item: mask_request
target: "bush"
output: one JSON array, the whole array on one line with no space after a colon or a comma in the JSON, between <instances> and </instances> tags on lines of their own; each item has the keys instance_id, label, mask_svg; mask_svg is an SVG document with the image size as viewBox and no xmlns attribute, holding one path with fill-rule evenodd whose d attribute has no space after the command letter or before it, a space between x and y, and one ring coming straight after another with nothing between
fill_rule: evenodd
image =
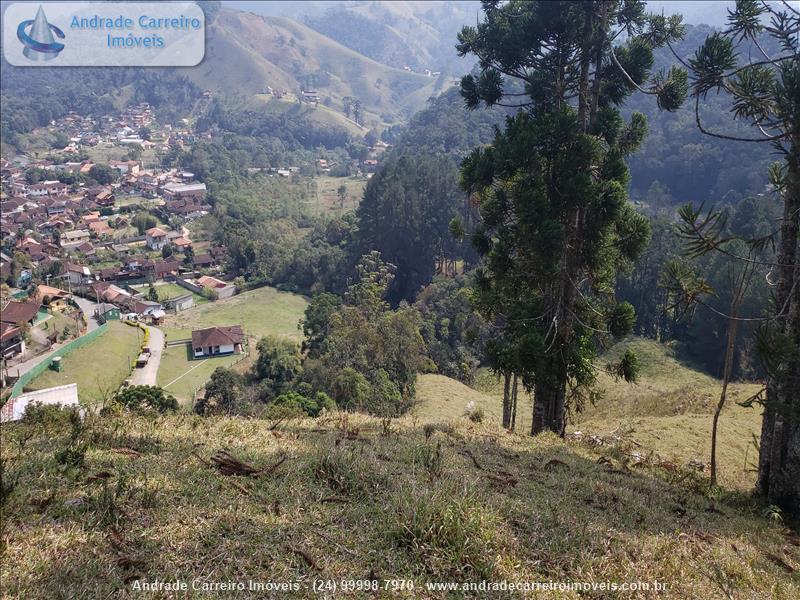
<instances>
[{"instance_id":1,"label":"bush","mask_svg":"<svg viewBox=\"0 0 800 600\"><path fill-rule=\"evenodd\" d=\"M161 388L157 386L140 385L125 387L113 397L115 402L130 410L141 411L153 410L162 413L176 411L178 408L178 403L176 399Z\"/></svg>"},{"instance_id":2,"label":"bush","mask_svg":"<svg viewBox=\"0 0 800 600\"><path fill-rule=\"evenodd\" d=\"M280 395L273 401L273 406L278 407L285 407L290 410L294 410L298 412L309 416L316 417L324 409L329 411L335 408L335 405L328 395L323 392L318 392L312 397L308 397L295 391L291 391Z\"/></svg>"},{"instance_id":3,"label":"bush","mask_svg":"<svg viewBox=\"0 0 800 600\"><path fill-rule=\"evenodd\" d=\"M332 386L333 398L337 406L347 409L357 409L366 407L373 396L372 387L367 379L360 373L353 368L347 367L341 371L334 381Z\"/></svg>"}]
</instances>

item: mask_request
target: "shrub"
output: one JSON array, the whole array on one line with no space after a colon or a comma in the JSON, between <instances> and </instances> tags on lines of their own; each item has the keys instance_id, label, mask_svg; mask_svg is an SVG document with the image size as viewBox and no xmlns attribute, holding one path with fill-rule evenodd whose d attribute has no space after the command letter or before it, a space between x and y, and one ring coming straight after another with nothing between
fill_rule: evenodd
<instances>
[{"instance_id":1,"label":"shrub","mask_svg":"<svg viewBox=\"0 0 800 600\"><path fill-rule=\"evenodd\" d=\"M323 392L318 392L310 397L302 394L296 391L291 391L278 396L274 401L272 406L279 407L286 407L287 409L294 410L305 415L316 417L324 409L329 411L334 409L335 405L328 395Z\"/></svg>"},{"instance_id":2,"label":"shrub","mask_svg":"<svg viewBox=\"0 0 800 600\"><path fill-rule=\"evenodd\" d=\"M138 386L130 386L122 389L114 396L114 401L119 404L130 410L142 411L143 410L153 410L162 413L176 411L178 408L178 401L171 395L158 386L140 385Z\"/></svg>"},{"instance_id":3,"label":"shrub","mask_svg":"<svg viewBox=\"0 0 800 600\"><path fill-rule=\"evenodd\" d=\"M356 409L366 407L372 397L372 387L367 379L360 373L353 368L347 367L341 371L334 381L332 386L333 398L337 406L347 409Z\"/></svg>"}]
</instances>

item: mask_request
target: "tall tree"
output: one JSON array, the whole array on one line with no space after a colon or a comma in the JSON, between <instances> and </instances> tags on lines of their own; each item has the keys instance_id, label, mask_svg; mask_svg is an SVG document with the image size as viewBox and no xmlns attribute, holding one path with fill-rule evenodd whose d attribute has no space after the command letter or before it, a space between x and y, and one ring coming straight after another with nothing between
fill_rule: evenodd
<instances>
[{"instance_id":1,"label":"tall tree","mask_svg":"<svg viewBox=\"0 0 800 600\"><path fill-rule=\"evenodd\" d=\"M554 2L513 0L506 3L484 1L484 22L461 30L458 47L460 55L474 54L479 58L480 74L464 76L460 87L468 108L497 105L514 107L519 111L496 136L492 146L475 149L462 165L463 185L480 209L480 222L473 234L473 243L486 260L477 279L478 306L506 331L501 337L513 340L514 365L526 386L534 388L533 434L549 429L563 435L570 401L580 404L594 380L593 356L602 337L627 333L635 319L631 305L614 303L613 280L648 245L648 222L627 203L628 172L624 159L643 141L647 126L643 115L635 113L627 124L616 109L636 89L657 96L659 107L673 111L684 100L687 84L686 72L677 68L651 75L653 49L681 37L681 18L645 15L643 1Z\"/></svg>"},{"instance_id":2,"label":"tall tree","mask_svg":"<svg viewBox=\"0 0 800 600\"><path fill-rule=\"evenodd\" d=\"M728 29L710 35L688 64L693 74L692 90L697 127L711 137L770 145L784 159L771 172L771 182L783 199L783 215L777 233L777 257L769 278L773 288L773 317L763 329L760 344L768 375L759 453L758 490L768 502L800 512L800 265L798 236L800 230L800 11L790 2L777 3L737 0L735 9L729 12ZM712 130L705 126L699 103L711 93L728 95L733 119L751 128L749 135ZM719 241L712 231L703 239L708 246L717 248ZM770 51L765 42L778 46L778 51Z\"/></svg>"}]
</instances>

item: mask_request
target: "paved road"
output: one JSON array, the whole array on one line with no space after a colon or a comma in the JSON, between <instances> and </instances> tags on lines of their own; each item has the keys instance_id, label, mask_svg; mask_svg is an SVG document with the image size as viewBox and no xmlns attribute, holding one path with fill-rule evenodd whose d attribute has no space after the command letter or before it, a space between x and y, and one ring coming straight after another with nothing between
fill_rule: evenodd
<instances>
[{"instance_id":1,"label":"paved road","mask_svg":"<svg viewBox=\"0 0 800 600\"><path fill-rule=\"evenodd\" d=\"M87 321L87 333L93 331L99 327L97 320L94 317L95 310L97 306L95 302L74 295L73 298L81 309L86 317Z\"/></svg>"},{"instance_id":2,"label":"paved road","mask_svg":"<svg viewBox=\"0 0 800 600\"><path fill-rule=\"evenodd\" d=\"M165 337L163 331L155 327L146 327L149 331L149 346L151 351L151 355L146 365L142 368L135 368L131 380L132 385L157 385L157 374L165 342Z\"/></svg>"}]
</instances>

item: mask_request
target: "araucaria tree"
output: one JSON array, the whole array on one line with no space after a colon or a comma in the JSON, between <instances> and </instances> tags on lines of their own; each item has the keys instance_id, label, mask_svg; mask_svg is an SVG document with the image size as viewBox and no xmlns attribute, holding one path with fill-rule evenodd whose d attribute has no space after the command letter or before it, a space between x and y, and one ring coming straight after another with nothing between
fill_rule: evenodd
<instances>
[{"instance_id":1,"label":"araucaria tree","mask_svg":"<svg viewBox=\"0 0 800 600\"><path fill-rule=\"evenodd\" d=\"M748 142L770 144L783 160L771 169L770 181L783 200L783 216L775 234L777 255L768 277L773 290L772 315L760 334L760 352L768 372L768 378L761 434L757 488L767 501L800 512L800 260L798 256L800 227L800 11L793 2L764 2L753 0L738 0L735 9L729 12L729 24L726 31L710 35L689 63L693 79L691 91L695 101L696 122L701 131L711 136ZM732 117L751 130L745 134L709 130L704 124L699 102L710 93L726 93L730 99ZM696 239L708 249L718 249L722 243L716 232L700 232Z\"/></svg>"},{"instance_id":2,"label":"araucaria tree","mask_svg":"<svg viewBox=\"0 0 800 600\"><path fill-rule=\"evenodd\" d=\"M477 205L480 219L472 240L484 260L477 277L476 300L479 308L498 326L497 343L509 345L493 352L502 358L502 369L520 375L525 386L534 390L532 435L549 429L563 436L567 411L587 397L595 377L593 360L603 339L628 333L634 322L633 306L613 300L613 280L644 250L650 238L647 220L632 209L627 200L628 171L624 160L645 138L647 126L643 115L636 113L626 123L616 108L635 90L654 95L661 109L674 110L684 99L687 87L686 71L677 69L651 75L653 49L682 36L681 17L666 18L645 14L643 1L612 1L559 2L512 0L506 3L483 1L484 19L477 27L465 27L459 35L458 53L477 55L481 72L462 78L461 91L469 108L497 104L519 108L489 147L475 149L462 165L462 184ZM628 379L635 377L634 361L626 353L627 361L613 370Z\"/></svg>"}]
</instances>

